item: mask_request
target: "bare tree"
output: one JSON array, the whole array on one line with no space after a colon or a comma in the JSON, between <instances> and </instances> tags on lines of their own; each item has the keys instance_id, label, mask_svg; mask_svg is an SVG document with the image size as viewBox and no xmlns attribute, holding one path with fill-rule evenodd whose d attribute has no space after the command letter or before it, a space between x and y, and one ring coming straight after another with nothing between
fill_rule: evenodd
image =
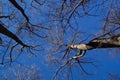
<instances>
[{"instance_id":1,"label":"bare tree","mask_svg":"<svg viewBox=\"0 0 120 80\"><path fill-rule=\"evenodd\" d=\"M18 65L18 66L13 68L9 68L9 72L4 73L1 77L1 80L3 78L5 80L12 80L10 79L15 80L40 80L42 77L40 73L40 71L37 67L33 66L27 67L29 66ZM10 77L9 75L10 73Z\"/></svg>"},{"instance_id":2,"label":"bare tree","mask_svg":"<svg viewBox=\"0 0 120 80\"><path fill-rule=\"evenodd\" d=\"M74 66L79 66L83 73L84 72L85 74L92 75L88 72L87 72L83 66L85 65L83 64L90 64L96 67L96 66L93 61L85 59L86 53L90 51L90 50L104 48L113 48L111 49L119 48L120 46L120 36L119 29L120 31L119 18L119 10L118 8L119 4L116 4L120 1L112 0L108 2L107 0L102 1L86 0L74 0L76 1L70 0L63 0L61 3L61 7L56 10L56 14L57 13L55 17L56 18L59 20L54 22L58 23L56 22L60 23L60 26L55 24L53 30L49 31L49 39L48 37L47 41L54 45L49 49L51 50L53 54L49 56L48 55L48 60L50 60L54 62L56 64L57 62L60 66L56 71L55 75L53 76L53 80L58 80L57 75L64 74L66 75L68 79L72 80L73 77L71 76L72 74L72 69L74 69L73 65ZM102 32L98 34L89 40L89 36L85 38L83 37L82 39L82 35L84 35L82 32L82 30L78 31L78 27L80 27L75 24L79 24L80 21L78 20L87 16L89 16L96 17L100 15L100 16L104 15L104 21L102 26ZM99 11L95 13L94 12L95 10ZM59 57L53 57L56 56L57 54ZM54 28L55 26L56 28L55 30ZM59 54L63 53L62 54L62 55ZM80 18L78 19L75 18ZM69 34L70 36L67 35ZM102 10L102 14L101 12ZM62 72L63 70L63 74ZM66 74L65 72L66 70ZM60 76L59 78L61 78ZM105 10L107 11L104 11ZM54 35L55 34L57 35Z\"/></svg>"},{"instance_id":3,"label":"bare tree","mask_svg":"<svg viewBox=\"0 0 120 80\"><path fill-rule=\"evenodd\" d=\"M119 34L120 26L120 21L119 0L65 0L59 0L61 1L55 0L30 0L32 1L24 0L9 0L7 1L1 1L0 10L0 45L2 53L0 56L1 56L1 64L4 64L10 62L10 64L19 57L20 54L25 52L30 53L36 56L38 52L39 54L42 48L43 49L47 52L50 53L47 57L48 60L54 61L57 65L57 69L54 76L53 75L53 80L57 79L57 74L58 76L59 72L66 71L65 76L67 76L68 80L69 80L69 75L71 80L72 78L72 70L74 66L79 68L83 73L90 74L85 70L83 65L85 64L89 64L95 66L94 61L84 58L85 57L87 52L91 50L103 48L112 48L112 49L120 47L120 32ZM92 19L98 18L104 22L100 25L99 29L100 33L96 32L97 33L93 32L93 33L86 36L85 32L89 32L88 31L84 31L82 28L87 26L81 26L81 21L85 19L84 24L88 24L85 18L87 17L88 18L92 17ZM92 27L89 27L88 30L93 29ZM17 55L13 53L18 53Z\"/></svg>"}]
</instances>

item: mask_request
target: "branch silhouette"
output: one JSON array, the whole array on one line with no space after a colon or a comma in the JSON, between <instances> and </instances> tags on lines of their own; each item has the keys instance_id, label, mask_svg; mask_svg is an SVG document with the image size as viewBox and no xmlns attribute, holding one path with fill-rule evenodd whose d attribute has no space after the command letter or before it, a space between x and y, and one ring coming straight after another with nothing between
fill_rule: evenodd
<instances>
[{"instance_id":1,"label":"branch silhouette","mask_svg":"<svg viewBox=\"0 0 120 80\"><path fill-rule=\"evenodd\" d=\"M20 11L25 18L26 18L27 22L29 22L29 18L28 17L25 13L22 7L20 6L19 5L15 0L9 0L14 6L16 8Z\"/></svg>"},{"instance_id":2,"label":"branch silhouette","mask_svg":"<svg viewBox=\"0 0 120 80\"><path fill-rule=\"evenodd\" d=\"M17 36L6 28L0 23L0 34L1 32L4 36L5 35L10 38L14 40L21 45L25 47L27 47L27 45L22 42Z\"/></svg>"}]
</instances>

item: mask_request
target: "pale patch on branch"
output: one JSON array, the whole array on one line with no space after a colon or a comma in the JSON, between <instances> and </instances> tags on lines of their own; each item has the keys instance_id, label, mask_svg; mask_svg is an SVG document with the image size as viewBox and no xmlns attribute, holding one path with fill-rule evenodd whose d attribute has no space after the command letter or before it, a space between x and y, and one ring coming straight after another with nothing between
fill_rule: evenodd
<instances>
[{"instance_id":1,"label":"pale patch on branch","mask_svg":"<svg viewBox=\"0 0 120 80\"><path fill-rule=\"evenodd\" d=\"M91 49L91 47L85 44L77 44L79 45L75 44L77 45L69 45L67 46L74 49L85 50Z\"/></svg>"},{"instance_id":2,"label":"pale patch on branch","mask_svg":"<svg viewBox=\"0 0 120 80\"><path fill-rule=\"evenodd\" d=\"M69 45L67 46L73 49L85 50L89 50L99 48L119 48L120 46L120 35L116 35L114 36L113 36L109 38L104 38L100 39L102 38L98 39L100 38L96 39L98 38L94 39L88 43L86 44L79 44L73 45L75 44Z\"/></svg>"}]
</instances>

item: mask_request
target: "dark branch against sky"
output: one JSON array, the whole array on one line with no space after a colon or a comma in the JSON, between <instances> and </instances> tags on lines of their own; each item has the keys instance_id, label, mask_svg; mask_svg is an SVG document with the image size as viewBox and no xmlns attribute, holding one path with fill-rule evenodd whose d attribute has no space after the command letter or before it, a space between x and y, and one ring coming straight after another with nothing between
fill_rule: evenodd
<instances>
[{"instance_id":1,"label":"dark branch against sky","mask_svg":"<svg viewBox=\"0 0 120 80\"><path fill-rule=\"evenodd\" d=\"M19 1L13 0L7 1L1 1L0 6L0 41L3 41L0 45L0 53L1 53L0 57L1 65L11 65L13 68L19 64L25 66L31 66L35 65L41 69L41 73L43 73L43 80L49 80L54 79L58 80L59 78L64 80L68 79L69 80L78 80L82 78L89 80L99 80L108 79L110 73L115 73L120 75L119 68L120 66L119 61L120 57L119 52L113 52L113 48L115 49L120 47L119 28L120 30L119 15L119 5L117 0L100 0L96 1L92 0L61 0L63 1L55 0L17 0ZM1 72L5 72L5 70L0 66ZM8 68L4 67L7 71L9 73ZM22 4L25 5L25 8L22 7ZM105 48L112 48L110 49L103 49ZM6 9L6 7L9 8L10 9Z\"/></svg>"}]
</instances>

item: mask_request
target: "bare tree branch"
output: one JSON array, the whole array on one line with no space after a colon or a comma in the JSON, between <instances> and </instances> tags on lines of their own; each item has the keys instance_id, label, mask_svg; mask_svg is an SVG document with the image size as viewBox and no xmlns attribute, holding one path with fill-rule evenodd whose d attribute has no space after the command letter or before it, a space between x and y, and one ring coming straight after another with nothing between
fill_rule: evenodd
<instances>
[{"instance_id":1,"label":"bare tree branch","mask_svg":"<svg viewBox=\"0 0 120 80\"><path fill-rule=\"evenodd\" d=\"M2 33L2 34L7 36L14 40L21 45L25 47L27 47L27 45L22 42L17 36L6 28L0 23L0 33Z\"/></svg>"},{"instance_id":2,"label":"bare tree branch","mask_svg":"<svg viewBox=\"0 0 120 80\"><path fill-rule=\"evenodd\" d=\"M0 16L0 18L10 18L10 16Z\"/></svg>"},{"instance_id":3,"label":"bare tree branch","mask_svg":"<svg viewBox=\"0 0 120 80\"><path fill-rule=\"evenodd\" d=\"M68 45L70 48L82 50L89 50L99 48L116 48L120 47L120 34L113 36L109 38L104 38L98 39L100 38L96 39L98 38L94 39L88 43L86 44L70 45Z\"/></svg>"},{"instance_id":4,"label":"bare tree branch","mask_svg":"<svg viewBox=\"0 0 120 80\"><path fill-rule=\"evenodd\" d=\"M19 5L16 1L17 0L9 0L15 7L16 8L22 13L22 14L26 19L28 23L29 21L29 19L22 7L20 6Z\"/></svg>"}]
</instances>

